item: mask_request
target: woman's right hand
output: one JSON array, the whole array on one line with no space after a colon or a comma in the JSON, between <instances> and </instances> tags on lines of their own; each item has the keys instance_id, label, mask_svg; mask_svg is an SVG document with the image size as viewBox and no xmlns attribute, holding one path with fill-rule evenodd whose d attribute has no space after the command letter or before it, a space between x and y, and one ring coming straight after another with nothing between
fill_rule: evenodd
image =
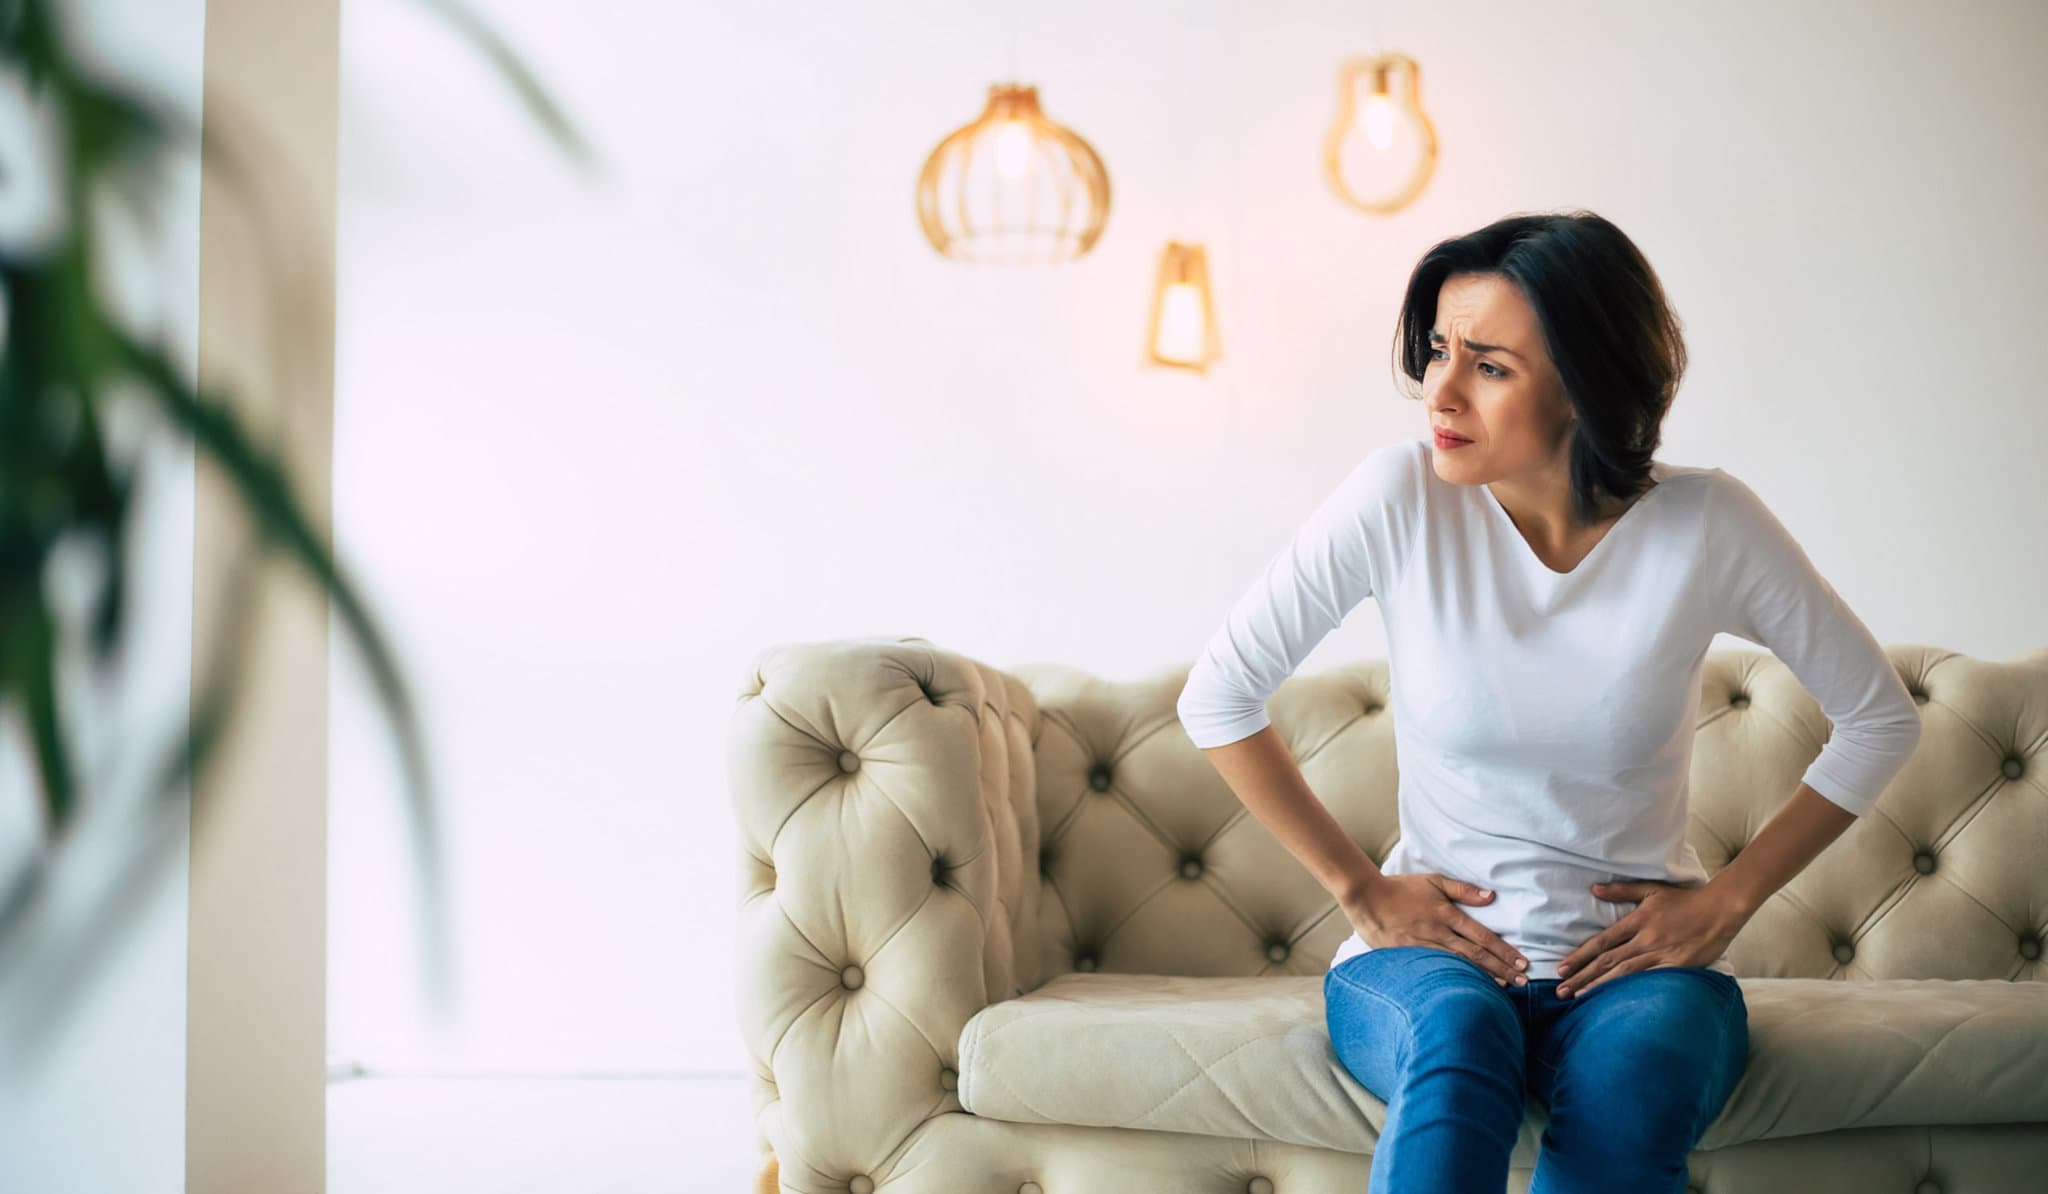
<instances>
[{"instance_id":1,"label":"woman's right hand","mask_svg":"<svg viewBox=\"0 0 2048 1194\"><path fill-rule=\"evenodd\" d=\"M1523 984L1528 960L1496 934L1457 907L1460 903L1478 905L1489 903L1495 896L1479 886L1435 873L1380 875L1355 903L1344 906L1345 915L1362 940L1374 949L1405 945L1430 945L1464 956L1495 977L1501 986Z\"/></svg>"}]
</instances>

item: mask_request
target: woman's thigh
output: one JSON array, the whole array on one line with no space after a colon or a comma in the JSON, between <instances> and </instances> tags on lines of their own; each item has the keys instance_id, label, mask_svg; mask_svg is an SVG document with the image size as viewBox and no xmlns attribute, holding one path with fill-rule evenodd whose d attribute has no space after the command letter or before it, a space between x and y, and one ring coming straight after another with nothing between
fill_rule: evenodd
<instances>
[{"instance_id":1,"label":"woman's thigh","mask_svg":"<svg viewBox=\"0 0 2048 1194\"><path fill-rule=\"evenodd\" d=\"M1459 954L1433 946L1393 946L1374 949L1348 959L1324 974L1326 1020L1336 1055L1349 1073L1382 1101L1391 1101L1411 1057L1420 1052L1456 1052L1522 1083L1524 1043L1521 1021L1509 996L1482 967Z\"/></svg>"},{"instance_id":2,"label":"woman's thigh","mask_svg":"<svg viewBox=\"0 0 2048 1194\"><path fill-rule=\"evenodd\" d=\"M1688 1148L1717 1116L1743 1073L1748 1054L1748 1013L1738 982L1731 976L1709 968L1665 966L1627 973L1571 997L1536 1046L1528 1082L1532 1092L1556 1114L1565 1109L1573 1120L1601 1123L1603 1136L1626 1136L1633 1127L1643 1135L1643 1145L1668 1144L1681 1137Z\"/></svg>"}]
</instances>

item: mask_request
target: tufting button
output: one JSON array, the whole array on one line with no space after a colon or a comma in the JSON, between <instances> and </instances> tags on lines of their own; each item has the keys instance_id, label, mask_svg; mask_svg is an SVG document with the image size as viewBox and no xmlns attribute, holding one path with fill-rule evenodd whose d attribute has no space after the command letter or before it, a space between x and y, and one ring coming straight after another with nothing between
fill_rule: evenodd
<instances>
[{"instance_id":1,"label":"tufting button","mask_svg":"<svg viewBox=\"0 0 2048 1194\"><path fill-rule=\"evenodd\" d=\"M1274 1190L1273 1182L1267 1177L1262 1175L1252 1177L1248 1182L1246 1188L1246 1194L1273 1194Z\"/></svg>"},{"instance_id":2,"label":"tufting button","mask_svg":"<svg viewBox=\"0 0 2048 1194\"><path fill-rule=\"evenodd\" d=\"M1084 953L1077 956L1075 963L1075 969L1086 972L1093 972L1097 967L1097 962L1093 955Z\"/></svg>"},{"instance_id":3,"label":"tufting button","mask_svg":"<svg viewBox=\"0 0 2048 1194\"><path fill-rule=\"evenodd\" d=\"M1750 698L1747 694L1737 693L1731 697L1730 704L1736 708L1745 708L1749 706L1750 702Z\"/></svg>"},{"instance_id":4,"label":"tufting button","mask_svg":"<svg viewBox=\"0 0 2048 1194\"><path fill-rule=\"evenodd\" d=\"M2001 767L2002 774L2008 779L2019 779L2024 773L2024 763L2021 758L2014 756L2004 760Z\"/></svg>"},{"instance_id":5,"label":"tufting button","mask_svg":"<svg viewBox=\"0 0 2048 1194\"><path fill-rule=\"evenodd\" d=\"M1916 1185L1914 1194L1942 1194L1942 1187L1931 1178L1923 1180Z\"/></svg>"},{"instance_id":6,"label":"tufting button","mask_svg":"<svg viewBox=\"0 0 2048 1194\"><path fill-rule=\"evenodd\" d=\"M2041 941L2037 938L2026 938L2020 943L2019 951L2022 956L2030 960L2038 959L2041 955L2042 949Z\"/></svg>"},{"instance_id":7,"label":"tufting button","mask_svg":"<svg viewBox=\"0 0 2048 1194\"><path fill-rule=\"evenodd\" d=\"M1019 1186L1018 1190L1018 1194L1043 1194L1042 1188L1039 1183L1032 1181L1026 1181Z\"/></svg>"},{"instance_id":8,"label":"tufting button","mask_svg":"<svg viewBox=\"0 0 2048 1194\"><path fill-rule=\"evenodd\" d=\"M940 1074L940 1084L942 1088L949 1091L957 1088L957 1072L949 1067L942 1067Z\"/></svg>"},{"instance_id":9,"label":"tufting button","mask_svg":"<svg viewBox=\"0 0 2048 1194\"><path fill-rule=\"evenodd\" d=\"M860 763L859 757L850 750L842 750L838 756L838 764L843 773L851 773L858 770Z\"/></svg>"},{"instance_id":10,"label":"tufting button","mask_svg":"<svg viewBox=\"0 0 2048 1194\"><path fill-rule=\"evenodd\" d=\"M1203 870L1203 864L1199 859L1190 858L1185 860L1180 864L1179 873L1183 878L1192 879L1199 878Z\"/></svg>"},{"instance_id":11,"label":"tufting button","mask_svg":"<svg viewBox=\"0 0 2048 1194\"><path fill-rule=\"evenodd\" d=\"M1105 768L1098 767L1090 771L1088 782L1092 789L1099 792L1104 792L1109 790L1111 786L1111 779L1109 771Z\"/></svg>"},{"instance_id":12,"label":"tufting button","mask_svg":"<svg viewBox=\"0 0 2048 1194\"><path fill-rule=\"evenodd\" d=\"M1364 709L1365 714L1370 715L1375 715L1381 712L1385 706L1379 702L1375 701L1367 704Z\"/></svg>"},{"instance_id":13,"label":"tufting button","mask_svg":"<svg viewBox=\"0 0 2048 1194\"><path fill-rule=\"evenodd\" d=\"M850 1194L872 1194L874 1187L873 1180L866 1175L855 1175L849 1180L848 1187Z\"/></svg>"},{"instance_id":14,"label":"tufting button","mask_svg":"<svg viewBox=\"0 0 2048 1194\"><path fill-rule=\"evenodd\" d=\"M1289 946L1284 942L1273 942L1266 947L1265 955L1271 961L1277 963L1285 961L1289 955L1290 951Z\"/></svg>"},{"instance_id":15,"label":"tufting button","mask_svg":"<svg viewBox=\"0 0 2048 1194\"><path fill-rule=\"evenodd\" d=\"M1922 705L1927 704L1930 698L1928 693L1924 690L1918 688L1910 689L1910 694L1915 702Z\"/></svg>"},{"instance_id":16,"label":"tufting button","mask_svg":"<svg viewBox=\"0 0 2048 1194\"><path fill-rule=\"evenodd\" d=\"M1853 944L1846 942L1841 942L1833 947L1833 956L1837 962L1846 964L1853 959L1855 950Z\"/></svg>"},{"instance_id":17,"label":"tufting button","mask_svg":"<svg viewBox=\"0 0 2048 1194\"><path fill-rule=\"evenodd\" d=\"M1913 860L1914 867L1917 872L1923 874L1932 874L1936 868L1936 861L1934 856L1931 852L1923 850L1915 853Z\"/></svg>"},{"instance_id":18,"label":"tufting button","mask_svg":"<svg viewBox=\"0 0 2048 1194\"><path fill-rule=\"evenodd\" d=\"M843 968L840 974L842 985L849 989L856 989L860 987L865 979L860 966L853 964L849 964Z\"/></svg>"}]
</instances>

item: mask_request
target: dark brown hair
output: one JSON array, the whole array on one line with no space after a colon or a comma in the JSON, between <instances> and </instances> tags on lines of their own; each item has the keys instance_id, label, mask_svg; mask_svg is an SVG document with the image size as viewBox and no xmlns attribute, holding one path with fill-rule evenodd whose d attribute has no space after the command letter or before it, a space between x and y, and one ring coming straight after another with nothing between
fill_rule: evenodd
<instances>
[{"instance_id":1,"label":"dark brown hair","mask_svg":"<svg viewBox=\"0 0 2048 1194\"><path fill-rule=\"evenodd\" d=\"M1409 280L1395 332L1397 370L1415 384L1402 389L1419 401L1441 287L1454 274L1499 274L1514 284L1532 307L1567 398L1578 415L1568 452L1574 514L1586 525L1599 519L1603 493L1630 499L1650 488L1649 464L1661 440L1661 426L1686 366L1686 354L1679 322L1652 267L1634 243L1611 222L1589 211L1514 215L1435 245L1420 259Z\"/></svg>"}]
</instances>

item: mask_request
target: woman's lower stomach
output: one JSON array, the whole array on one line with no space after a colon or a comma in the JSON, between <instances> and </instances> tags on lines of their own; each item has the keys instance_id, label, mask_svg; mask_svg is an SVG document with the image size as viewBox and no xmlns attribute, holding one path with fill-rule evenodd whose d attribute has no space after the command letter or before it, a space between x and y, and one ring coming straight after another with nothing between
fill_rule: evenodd
<instances>
[{"instance_id":1,"label":"woman's lower stomach","mask_svg":"<svg viewBox=\"0 0 2048 1194\"><path fill-rule=\"evenodd\" d=\"M1556 979L1559 962L1634 909L1636 902L1600 899L1591 890L1594 884L1642 878L1566 860L1500 855L1470 873L1433 864L1402 849L1406 836L1397 843L1380 869L1387 875L1436 873L1494 891L1494 898L1476 905L1455 900L1456 909L1529 959L1530 979ZM1331 968L1371 948L1354 930L1330 959ZM1723 954L1713 967L1732 974ZM1462 938L1475 949L1481 945Z\"/></svg>"}]
</instances>

